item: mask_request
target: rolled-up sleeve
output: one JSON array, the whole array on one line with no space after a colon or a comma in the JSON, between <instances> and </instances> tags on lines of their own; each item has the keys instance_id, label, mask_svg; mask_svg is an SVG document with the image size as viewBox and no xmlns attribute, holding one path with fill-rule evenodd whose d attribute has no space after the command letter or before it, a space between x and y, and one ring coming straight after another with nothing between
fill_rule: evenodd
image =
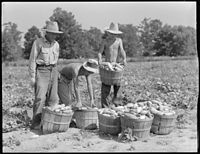
<instances>
[{"instance_id":1,"label":"rolled-up sleeve","mask_svg":"<svg viewBox=\"0 0 200 154\"><path fill-rule=\"evenodd\" d=\"M28 67L29 71L29 74L31 78L35 78L36 70L36 60L38 53L38 44L37 40L35 40L32 46L31 53L29 59L29 69Z\"/></svg>"}]
</instances>

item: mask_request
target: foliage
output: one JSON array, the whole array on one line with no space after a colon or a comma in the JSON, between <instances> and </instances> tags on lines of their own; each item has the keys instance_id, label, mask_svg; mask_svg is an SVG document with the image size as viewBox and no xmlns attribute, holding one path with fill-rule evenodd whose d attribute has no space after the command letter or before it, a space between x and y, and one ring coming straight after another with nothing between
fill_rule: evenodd
<instances>
[{"instance_id":1,"label":"foliage","mask_svg":"<svg viewBox=\"0 0 200 154\"><path fill-rule=\"evenodd\" d=\"M57 22L60 29L63 32L58 39L58 41L60 45L61 50L60 53L60 57L65 58L78 58L84 56L84 53L87 52L91 52L91 48L90 48L85 35L81 28L81 24L80 26L75 19L73 14L70 12L65 11L60 8L56 8L53 13L53 15L49 18L51 21L55 21Z\"/></svg>"},{"instance_id":2,"label":"foliage","mask_svg":"<svg viewBox=\"0 0 200 154\"><path fill-rule=\"evenodd\" d=\"M152 20L149 18L145 18L140 22L142 23L138 26L138 30L140 34L140 40L142 44L144 47L144 51L143 51L146 56L154 54L154 52L153 48L155 43L155 39L160 30L162 26L162 22L160 20L156 19Z\"/></svg>"},{"instance_id":3,"label":"foliage","mask_svg":"<svg viewBox=\"0 0 200 154\"><path fill-rule=\"evenodd\" d=\"M137 35L137 27L135 27L131 24L126 24L128 25L119 25L119 29L123 32L122 36L123 40L124 51L125 49L127 56L131 57L136 56L141 54L141 47L139 41L139 37Z\"/></svg>"},{"instance_id":4,"label":"foliage","mask_svg":"<svg viewBox=\"0 0 200 154\"><path fill-rule=\"evenodd\" d=\"M97 53L99 51L101 42L102 40L102 34L100 29L99 31L99 29L95 27L91 27L88 31L85 31L88 42L94 52Z\"/></svg>"},{"instance_id":5,"label":"foliage","mask_svg":"<svg viewBox=\"0 0 200 154\"><path fill-rule=\"evenodd\" d=\"M119 98L123 100L132 100L133 103L140 99L145 99L150 100L154 99L163 101L172 105L177 109L191 110L193 105L197 105L197 101L199 92L198 79L198 59L189 60L158 61L146 62L129 62L125 69L124 74L122 79L122 83L127 82L127 84L122 84L118 94ZM32 111L32 107L34 100L34 89L31 89L29 82L29 78L27 68L26 66L22 67L2 66L2 96L3 126L3 130L6 130L12 126L10 121L18 121L16 120L25 121L21 116L25 116L20 112L25 110ZM93 87L95 94L95 101L97 106L100 107L101 97L101 82L99 74L93 74L93 80L92 78ZM80 78L80 83L79 83L82 102L87 104L89 102L89 96L87 90L86 82L85 78ZM67 63L62 63L58 65L61 69ZM19 108L19 112L13 114L13 110L17 112ZM12 115L12 117L8 117L8 113Z\"/></svg>"},{"instance_id":6,"label":"foliage","mask_svg":"<svg viewBox=\"0 0 200 154\"><path fill-rule=\"evenodd\" d=\"M37 37L41 37L41 34L39 30L36 26L32 26L25 35L24 37L25 39L24 45L25 49L24 50L23 56L25 59L29 59L29 58L31 51L32 45L34 41Z\"/></svg>"},{"instance_id":7,"label":"foliage","mask_svg":"<svg viewBox=\"0 0 200 154\"><path fill-rule=\"evenodd\" d=\"M196 36L195 31L194 29L190 27L178 26L171 27L170 25L164 25L158 34L155 40L155 44L153 48L158 51L156 55L179 56L178 55L182 56L187 55L195 55L196 53Z\"/></svg>"},{"instance_id":8,"label":"foliage","mask_svg":"<svg viewBox=\"0 0 200 154\"><path fill-rule=\"evenodd\" d=\"M22 50L20 45L21 37L21 32L17 30L17 24L10 22L6 23L3 25L5 26L3 31L2 34L2 61L14 61L21 58Z\"/></svg>"}]
</instances>

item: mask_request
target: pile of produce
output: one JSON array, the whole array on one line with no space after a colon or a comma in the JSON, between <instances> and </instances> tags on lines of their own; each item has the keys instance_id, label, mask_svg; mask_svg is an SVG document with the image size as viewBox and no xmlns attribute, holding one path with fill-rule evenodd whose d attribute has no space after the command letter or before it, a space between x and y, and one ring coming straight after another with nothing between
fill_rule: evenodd
<instances>
[{"instance_id":1,"label":"pile of produce","mask_svg":"<svg viewBox=\"0 0 200 154\"><path fill-rule=\"evenodd\" d=\"M53 107L44 107L54 112L62 114L68 114L73 113L73 111L71 107L72 106L65 106L65 104L58 104Z\"/></svg>"},{"instance_id":2,"label":"pile of produce","mask_svg":"<svg viewBox=\"0 0 200 154\"><path fill-rule=\"evenodd\" d=\"M128 116L134 119L151 119L153 116L151 112L150 111L150 107L148 101L143 101L145 102L129 103L124 106L125 110L124 113Z\"/></svg>"},{"instance_id":3,"label":"pile of produce","mask_svg":"<svg viewBox=\"0 0 200 154\"><path fill-rule=\"evenodd\" d=\"M110 108L102 108L98 110L99 114L101 114L105 116L115 118L119 117L119 113L116 111Z\"/></svg>"},{"instance_id":4,"label":"pile of produce","mask_svg":"<svg viewBox=\"0 0 200 154\"><path fill-rule=\"evenodd\" d=\"M173 111L172 106L168 105L167 103L158 101L156 100L151 100L153 101L149 101L151 107L150 109L153 114L163 115L167 115L171 116L169 115L174 115L176 114L174 110Z\"/></svg>"},{"instance_id":5,"label":"pile of produce","mask_svg":"<svg viewBox=\"0 0 200 154\"><path fill-rule=\"evenodd\" d=\"M113 63L107 62L102 62L100 66L101 68L112 71L122 71L124 67L119 63L111 62Z\"/></svg>"}]
</instances>

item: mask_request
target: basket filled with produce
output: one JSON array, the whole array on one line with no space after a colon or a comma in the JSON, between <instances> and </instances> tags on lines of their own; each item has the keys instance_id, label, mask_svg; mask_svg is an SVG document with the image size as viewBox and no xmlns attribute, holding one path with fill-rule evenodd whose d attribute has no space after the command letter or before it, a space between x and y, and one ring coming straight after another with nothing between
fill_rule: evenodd
<instances>
[{"instance_id":1,"label":"basket filled with produce","mask_svg":"<svg viewBox=\"0 0 200 154\"><path fill-rule=\"evenodd\" d=\"M101 108L103 109L99 109L98 112L99 126L99 130L107 134L116 135L118 135L121 131L121 126L120 117L118 113L116 111L109 108Z\"/></svg>"},{"instance_id":2,"label":"basket filled with produce","mask_svg":"<svg viewBox=\"0 0 200 154\"><path fill-rule=\"evenodd\" d=\"M151 131L152 132L159 135L165 135L170 134L173 130L175 126L175 121L177 117L177 116L175 112L172 108L171 106L170 106L166 103L161 102L156 100L152 100L151 103L152 103L151 107L151 111L154 115L154 119L152 124Z\"/></svg>"},{"instance_id":3,"label":"basket filled with produce","mask_svg":"<svg viewBox=\"0 0 200 154\"><path fill-rule=\"evenodd\" d=\"M74 113L70 106L66 106L63 104L61 105L56 105L53 109L49 107L43 107L42 114L42 119L41 121L43 134L46 134L56 132L63 132L68 130L73 114Z\"/></svg>"},{"instance_id":4,"label":"basket filled with produce","mask_svg":"<svg viewBox=\"0 0 200 154\"><path fill-rule=\"evenodd\" d=\"M111 62L113 63L107 62L102 62L100 66L99 67L100 78L103 83L107 85L113 85L113 84L118 85L122 82L121 81L123 74L124 66L118 63Z\"/></svg>"},{"instance_id":5,"label":"basket filled with produce","mask_svg":"<svg viewBox=\"0 0 200 154\"><path fill-rule=\"evenodd\" d=\"M154 116L150 111L147 102L141 102L137 103L128 103L128 104L124 106L124 113L120 116L122 132L123 130L124 132L127 128L132 131L131 132L132 137L136 137L138 141L139 140L147 139L149 136L152 123Z\"/></svg>"},{"instance_id":6,"label":"basket filled with produce","mask_svg":"<svg viewBox=\"0 0 200 154\"><path fill-rule=\"evenodd\" d=\"M98 109L96 108L92 108L83 107L79 108L79 109L75 111L74 116L76 121L76 125L78 128L85 129L96 129L98 124L98 112L97 114Z\"/></svg>"}]
</instances>

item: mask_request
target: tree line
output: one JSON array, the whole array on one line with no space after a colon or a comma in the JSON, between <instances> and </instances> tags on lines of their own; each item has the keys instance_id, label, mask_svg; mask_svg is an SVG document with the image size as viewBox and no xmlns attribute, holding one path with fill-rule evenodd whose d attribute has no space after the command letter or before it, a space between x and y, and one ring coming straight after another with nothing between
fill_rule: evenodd
<instances>
[{"instance_id":1,"label":"tree line","mask_svg":"<svg viewBox=\"0 0 200 154\"><path fill-rule=\"evenodd\" d=\"M179 56L196 55L197 53L196 30L193 28L188 26L186 27L181 25L177 26L163 25L161 21L157 19L144 18L138 26L134 26L131 24L119 24L119 29L124 33L120 36L123 41L124 48L128 57L147 56ZM57 38L60 45L60 58L68 59L71 58L78 58L82 57L87 58L95 58L100 47L100 45L104 35L101 30L95 27L91 27L89 30L83 30L80 24L79 25L71 11L70 13L60 8L56 8L53 13L49 18L49 20L57 22L60 29L64 33ZM24 35L24 47L22 48L20 44L21 38L21 32L17 30L17 24L10 22L4 24L4 29L2 33L2 61L12 61L20 59L28 59L30 55L32 45L34 40L38 37L42 37L40 30L36 26L32 26Z\"/></svg>"}]
</instances>

